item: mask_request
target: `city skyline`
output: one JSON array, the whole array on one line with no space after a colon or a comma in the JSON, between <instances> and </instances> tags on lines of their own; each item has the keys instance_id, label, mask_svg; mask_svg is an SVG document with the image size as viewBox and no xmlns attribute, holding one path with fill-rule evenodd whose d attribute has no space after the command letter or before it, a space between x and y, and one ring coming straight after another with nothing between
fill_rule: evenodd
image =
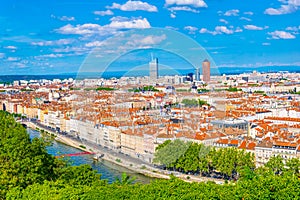
<instances>
[{"instance_id":1,"label":"city skyline","mask_svg":"<svg viewBox=\"0 0 300 200\"><path fill-rule=\"evenodd\" d=\"M228 2L222 1L184 0L167 0L158 2L142 1L110 1L100 2L92 0L88 3L76 0L62 2L57 1L51 2L3 2L1 7L0 22L2 23L0 41L0 69L3 74L51 74L77 72L84 60L95 47L101 46L106 39L112 37L126 30L141 30L151 28L158 28L175 30L198 42L207 52L211 56L217 67L243 68L265 66L300 66L300 47L294 44L299 43L299 0L275 1L254 1L240 2L232 0ZM141 42L145 42L143 48L149 44L155 44L168 39L165 35L148 35L143 38L137 38ZM164 63L171 66L173 63ZM182 41L178 41L179 46Z\"/></svg>"}]
</instances>

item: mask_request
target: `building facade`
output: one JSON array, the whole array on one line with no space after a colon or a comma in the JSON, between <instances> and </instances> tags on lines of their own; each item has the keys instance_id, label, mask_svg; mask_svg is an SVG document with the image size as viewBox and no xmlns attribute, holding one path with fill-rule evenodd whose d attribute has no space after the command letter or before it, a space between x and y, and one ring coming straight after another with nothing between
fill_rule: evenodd
<instances>
[{"instance_id":1,"label":"building facade","mask_svg":"<svg viewBox=\"0 0 300 200\"><path fill-rule=\"evenodd\" d=\"M152 59L149 63L149 71L150 81L156 81L158 78L158 60L159 59L156 58Z\"/></svg>"},{"instance_id":2,"label":"building facade","mask_svg":"<svg viewBox=\"0 0 300 200\"><path fill-rule=\"evenodd\" d=\"M205 59L202 64L202 65L203 81L206 82L210 82L210 63L208 59Z\"/></svg>"}]
</instances>

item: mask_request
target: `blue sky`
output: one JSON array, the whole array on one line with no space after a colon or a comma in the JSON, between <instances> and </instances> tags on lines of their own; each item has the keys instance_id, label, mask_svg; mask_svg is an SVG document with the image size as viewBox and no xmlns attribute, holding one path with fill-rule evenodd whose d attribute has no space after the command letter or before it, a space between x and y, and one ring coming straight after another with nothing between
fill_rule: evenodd
<instances>
[{"instance_id":1,"label":"blue sky","mask_svg":"<svg viewBox=\"0 0 300 200\"><path fill-rule=\"evenodd\" d=\"M222 0L162 0L148 1L74 0L35 1L31 0L14 0L1 2L0 13L0 66L1 74L48 74L76 72L80 67L89 53L93 48L101 46L106 39L127 30L137 29L162 28L175 30L195 40L206 50L217 66L240 68L267 66L300 66L300 0ZM148 38L147 41L151 43L160 42L167 37Z\"/></svg>"}]
</instances>

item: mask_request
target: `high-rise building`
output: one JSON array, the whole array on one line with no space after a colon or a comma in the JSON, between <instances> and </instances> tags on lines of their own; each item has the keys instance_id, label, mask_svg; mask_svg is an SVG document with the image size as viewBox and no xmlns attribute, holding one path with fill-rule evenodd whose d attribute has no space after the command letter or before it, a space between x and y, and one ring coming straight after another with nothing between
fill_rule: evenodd
<instances>
[{"instance_id":1,"label":"high-rise building","mask_svg":"<svg viewBox=\"0 0 300 200\"><path fill-rule=\"evenodd\" d=\"M195 71L195 79L196 81L200 81L200 68L196 68Z\"/></svg>"},{"instance_id":2,"label":"high-rise building","mask_svg":"<svg viewBox=\"0 0 300 200\"><path fill-rule=\"evenodd\" d=\"M153 81L154 81L158 79L158 60L159 59L156 58L152 59L149 63L149 72L150 80Z\"/></svg>"},{"instance_id":3,"label":"high-rise building","mask_svg":"<svg viewBox=\"0 0 300 200\"><path fill-rule=\"evenodd\" d=\"M208 59L205 59L202 64L202 65L203 81L206 82L210 82L210 63Z\"/></svg>"}]
</instances>

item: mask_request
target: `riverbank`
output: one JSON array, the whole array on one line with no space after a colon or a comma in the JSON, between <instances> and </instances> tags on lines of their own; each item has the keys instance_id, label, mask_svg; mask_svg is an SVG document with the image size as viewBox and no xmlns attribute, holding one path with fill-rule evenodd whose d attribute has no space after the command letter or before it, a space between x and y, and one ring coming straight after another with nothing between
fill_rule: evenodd
<instances>
[{"instance_id":1,"label":"riverbank","mask_svg":"<svg viewBox=\"0 0 300 200\"><path fill-rule=\"evenodd\" d=\"M164 179L170 179L170 175L172 174L177 177L185 181L190 182L202 182L213 181L221 185L224 181L222 180L196 176L192 175L188 175L177 172L169 171L165 170L161 170L150 165L146 163L120 153L112 152L106 149L100 147L94 144L89 143L85 141L82 141L59 134L54 131L47 129L33 122L26 122L27 126L33 129L43 130L55 136L55 140L75 148L88 152L92 152L96 153L97 159L101 155L101 159L112 163L128 169L137 173L150 177Z\"/></svg>"}]
</instances>

